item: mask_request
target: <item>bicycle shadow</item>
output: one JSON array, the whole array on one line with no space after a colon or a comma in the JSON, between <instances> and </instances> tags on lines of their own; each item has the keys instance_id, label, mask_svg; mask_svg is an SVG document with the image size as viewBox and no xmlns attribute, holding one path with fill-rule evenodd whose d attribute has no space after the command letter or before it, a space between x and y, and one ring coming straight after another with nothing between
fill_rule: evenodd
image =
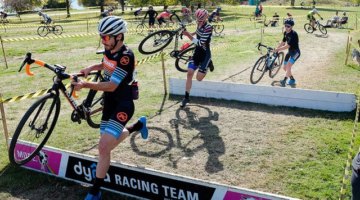
<instances>
[{"instance_id":1,"label":"bicycle shadow","mask_svg":"<svg viewBox=\"0 0 360 200\"><path fill-rule=\"evenodd\" d=\"M321 38L328 38L329 36L327 33L326 35L320 34L314 34L316 37Z\"/></svg>"},{"instance_id":2,"label":"bicycle shadow","mask_svg":"<svg viewBox=\"0 0 360 200\"><path fill-rule=\"evenodd\" d=\"M273 86L278 87L282 87L280 81L274 81L270 84ZM287 85L284 87L287 87L296 88L296 84L294 85Z\"/></svg>"},{"instance_id":3,"label":"bicycle shadow","mask_svg":"<svg viewBox=\"0 0 360 200\"><path fill-rule=\"evenodd\" d=\"M213 112L208 108L204 106L196 105L190 105L183 109L179 108L176 112L176 119L171 119L170 123L175 130L176 134L176 142L175 147L179 149L183 152L185 157L193 157L196 153L205 149L209 155L206 164L205 168L206 172L211 173L215 173L223 170L223 165L218 158L225 153L225 146L224 142L220 136L220 131L218 127L211 122L214 121L218 121L219 115L217 112ZM186 129L191 130L195 129L199 133L194 136L183 145L180 128ZM197 107L206 110L209 116L200 116L195 112L191 110L191 107ZM177 168L178 161L184 157L178 154L177 158L170 157L170 161L172 162L172 167ZM203 143L199 146L192 148L188 146L197 139L202 139Z\"/></svg>"}]
</instances>

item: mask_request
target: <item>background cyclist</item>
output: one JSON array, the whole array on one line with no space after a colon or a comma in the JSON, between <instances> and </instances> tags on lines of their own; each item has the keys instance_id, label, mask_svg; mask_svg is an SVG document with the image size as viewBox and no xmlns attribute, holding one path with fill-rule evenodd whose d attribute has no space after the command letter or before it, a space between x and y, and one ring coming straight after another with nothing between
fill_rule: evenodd
<instances>
[{"instance_id":1,"label":"background cyclist","mask_svg":"<svg viewBox=\"0 0 360 200\"><path fill-rule=\"evenodd\" d=\"M166 19L167 20L169 19L171 14L170 15L170 11L166 9L167 10L165 10L158 15L157 18L158 21L160 26L163 24L161 23L166 23Z\"/></svg>"},{"instance_id":2,"label":"background cyclist","mask_svg":"<svg viewBox=\"0 0 360 200\"><path fill-rule=\"evenodd\" d=\"M309 12L307 16L307 18L309 21L309 22L314 29L315 30L316 30L315 25L316 20L315 15L318 15L322 21L323 19L316 8L315 8Z\"/></svg>"},{"instance_id":3,"label":"background cyclist","mask_svg":"<svg viewBox=\"0 0 360 200\"><path fill-rule=\"evenodd\" d=\"M277 52L282 51L288 49L288 53L286 54L284 62L284 66L283 68L286 72L284 79L280 81L281 86L285 88L286 82L289 78L290 79L288 83L290 85L295 85L296 83L291 71L291 69L293 65L301 55L299 45L299 41L298 34L293 30L294 22L293 20L288 19L284 22L285 26L285 30L284 35L282 42L279 45L274 51Z\"/></svg>"},{"instance_id":4,"label":"background cyclist","mask_svg":"<svg viewBox=\"0 0 360 200\"><path fill-rule=\"evenodd\" d=\"M192 18L191 16L192 14L190 8L189 10L189 6L183 6L181 12L183 17L182 22L183 23L190 23L192 22Z\"/></svg>"},{"instance_id":5,"label":"background cyclist","mask_svg":"<svg viewBox=\"0 0 360 200\"><path fill-rule=\"evenodd\" d=\"M219 21L223 21L220 17L220 15L221 7L217 7L216 9L212 11L212 12L208 18L208 20L211 24L211 22Z\"/></svg>"},{"instance_id":6,"label":"background cyclist","mask_svg":"<svg viewBox=\"0 0 360 200\"><path fill-rule=\"evenodd\" d=\"M52 20L47 14L43 13L40 11L39 10L38 15L42 17L44 22L46 25L50 25L52 21Z\"/></svg>"},{"instance_id":7,"label":"background cyclist","mask_svg":"<svg viewBox=\"0 0 360 200\"><path fill-rule=\"evenodd\" d=\"M98 29L105 51L102 63L96 64L83 69L80 72L87 75L94 70L103 70L105 82L85 82L81 80L71 83L75 86L75 90L79 90L83 88L87 88L95 90L104 91L104 105L100 128L100 139L98 147L99 155L96 170L96 176L93 187L90 190L85 199L88 200L100 200L101 196L100 187L103 185L105 177L110 165L111 151L130 134L136 131L140 131L143 139L147 139L148 135L148 131L146 127L146 118L141 116L137 122L130 126L126 126L129 121L132 117L134 113L135 107L133 100L132 87L130 83L133 81L133 73L135 69L135 58L133 52L124 43L124 39L127 28L127 22L120 18L114 16L110 16L102 19L99 23Z\"/></svg>"},{"instance_id":8,"label":"background cyclist","mask_svg":"<svg viewBox=\"0 0 360 200\"><path fill-rule=\"evenodd\" d=\"M154 28L155 20L158 14L153 8L154 7L150 5L147 12L146 12L143 20L145 20L147 15L149 16L149 28Z\"/></svg>"},{"instance_id":9,"label":"background cyclist","mask_svg":"<svg viewBox=\"0 0 360 200\"><path fill-rule=\"evenodd\" d=\"M183 35L187 36L196 46L192 59L189 63L188 66L186 85L185 92L185 96L180 106L183 107L191 101L189 97L192 84L192 79L196 70L198 69L196 76L197 81L202 81L206 75L208 69L209 67L211 72L215 69L212 63L211 56L210 45L213 28L207 21L208 17L208 12L204 9L199 9L195 12L195 16L197 24L197 29L195 33L189 33L187 30L183 31ZM196 37L193 36L196 35Z\"/></svg>"}]
</instances>

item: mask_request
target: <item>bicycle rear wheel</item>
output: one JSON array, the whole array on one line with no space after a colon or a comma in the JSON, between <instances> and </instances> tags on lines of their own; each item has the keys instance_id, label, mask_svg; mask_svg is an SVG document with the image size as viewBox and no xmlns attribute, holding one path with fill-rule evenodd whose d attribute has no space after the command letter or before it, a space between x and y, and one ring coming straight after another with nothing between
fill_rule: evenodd
<instances>
[{"instance_id":1,"label":"bicycle rear wheel","mask_svg":"<svg viewBox=\"0 0 360 200\"><path fill-rule=\"evenodd\" d=\"M38 35L42 37L45 37L49 32L48 28L45 26L39 26L37 30Z\"/></svg>"},{"instance_id":2,"label":"bicycle rear wheel","mask_svg":"<svg viewBox=\"0 0 360 200\"><path fill-rule=\"evenodd\" d=\"M140 53L145 54L152 54L160 51L170 44L173 38L173 32L172 32L168 30L160 30L149 35L143 39L139 45L138 49Z\"/></svg>"},{"instance_id":3,"label":"bicycle rear wheel","mask_svg":"<svg viewBox=\"0 0 360 200\"><path fill-rule=\"evenodd\" d=\"M63 27L59 25L55 25L53 28L53 31L55 35L61 35L63 31Z\"/></svg>"},{"instance_id":4,"label":"bicycle rear wheel","mask_svg":"<svg viewBox=\"0 0 360 200\"><path fill-rule=\"evenodd\" d=\"M255 84L259 82L264 75L266 71L266 56L263 56L259 58L255 64L251 72L250 78L250 82L253 84Z\"/></svg>"},{"instance_id":5,"label":"bicycle rear wheel","mask_svg":"<svg viewBox=\"0 0 360 200\"><path fill-rule=\"evenodd\" d=\"M314 32L314 28L308 23L307 22L304 26L305 31L308 33L313 33Z\"/></svg>"},{"instance_id":6,"label":"bicycle rear wheel","mask_svg":"<svg viewBox=\"0 0 360 200\"><path fill-rule=\"evenodd\" d=\"M88 94L86 99L85 99L83 104L87 110L86 117L87 122L91 128L99 128L100 126L102 116L102 112L104 103L104 93L100 91L94 90L90 90ZM92 81L95 82L101 82L102 80L101 75L97 74Z\"/></svg>"},{"instance_id":7,"label":"bicycle rear wheel","mask_svg":"<svg viewBox=\"0 0 360 200\"><path fill-rule=\"evenodd\" d=\"M140 34L144 31L145 27L143 24L138 24L140 25L137 25L136 29L136 33L139 34Z\"/></svg>"},{"instance_id":8,"label":"bicycle rear wheel","mask_svg":"<svg viewBox=\"0 0 360 200\"><path fill-rule=\"evenodd\" d=\"M319 24L318 27L320 32L324 35L328 34L327 33L327 30L323 25Z\"/></svg>"},{"instance_id":9,"label":"bicycle rear wheel","mask_svg":"<svg viewBox=\"0 0 360 200\"><path fill-rule=\"evenodd\" d=\"M175 61L175 66L178 71L183 72L187 72L188 67L188 63L189 63L193 55L195 48L196 47L191 47L181 52L178 56Z\"/></svg>"},{"instance_id":10,"label":"bicycle rear wheel","mask_svg":"<svg viewBox=\"0 0 360 200\"><path fill-rule=\"evenodd\" d=\"M21 120L16 129L11 141L9 151L9 159L12 164L19 166L25 164L34 158L43 147L49 138L54 128L58 118L60 110L60 101L59 97L52 93L49 93L44 96L35 102L27 111Z\"/></svg>"},{"instance_id":11,"label":"bicycle rear wheel","mask_svg":"<svg viewBox=\"0 0 360 200\"><path fill-rule=\"evenodd\" d=\"M276 76L280 69L283 63L284 55L284 53L279 51L278 56L274 62L272 66L271 70L269 70L269 76L270 78L274 78Z\"/></svg>"},{"instance_id":12,"label":"bicycle rear wheel","mask_svg":"<svg viewBox=\"0 0 360 200\"><path fill-rule=\"evenodd\" d=\"M222 33L224 29L224 25L222 24L216 24L218 25L214 25L213 28L215 33L218 34Z\"/></svg>"}]
</instances>

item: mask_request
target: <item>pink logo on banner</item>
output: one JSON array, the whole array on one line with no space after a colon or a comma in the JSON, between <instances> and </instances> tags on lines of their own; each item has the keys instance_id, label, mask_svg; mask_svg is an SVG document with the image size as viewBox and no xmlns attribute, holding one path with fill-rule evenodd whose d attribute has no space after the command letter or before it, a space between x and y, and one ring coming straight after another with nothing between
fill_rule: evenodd
<instances>
[{"instance_id":1,"label":"pink logo on banner","mask_svg":"<svg viewBox=\"0 0 360 200\"><path fill-rule=\"evenodd\" d=\"M270 200L270 199L259 197L254 196L231 191L227 191L226 196L225 194L224 200Z\"/></svg>"},{"instance_id":2,"label":"pink logo on banner","mask_svg":"<svg viewBox=\"0 0 360 200\"><path fill-rule=\"evenodd\" d=\"M36 156L30 161L24 165L24 166L40 171L52 174L58 175L60 167L60 165L62 154L60 153L42 149L39 153L38 156ZM35 148L30 145L26 144L17 144L15 148L15 159L23 159L27 157Z\"/></svg>"}]
</instances>

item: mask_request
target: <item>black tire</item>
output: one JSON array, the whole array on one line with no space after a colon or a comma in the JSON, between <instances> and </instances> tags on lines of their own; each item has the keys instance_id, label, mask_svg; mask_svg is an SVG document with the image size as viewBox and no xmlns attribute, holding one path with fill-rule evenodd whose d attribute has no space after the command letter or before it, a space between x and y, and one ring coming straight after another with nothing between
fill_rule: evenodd
<instances>
[{"instance_id":1,"label":"black tire","mask_svg":"<svg viewBox=\"0 0 360 200\"><path fill-rule=\"evenodd\" d=\"M224 25L222 24L215 24L217 25L213 25L213 29L216 34L218 34L222 33L224 29Z\"/></svg>"},{"instance_id":2,"label":"black tire","mask_svg":"<svg viewBox=\"0 0 360 200\"><path fill-rule=\"evenodd\" d=\"M304 26L305 31L308 33L313 33L314 32L314 28L310 25L312 24L306 23Z\"/></svg>"},{"instance_id":3,"label":"black tire","mask_svg":"<svg viewBox=\"0 0 360 200\"><path fill-rule=\"evenodd\" d=\"M318 28L320 32L324 35L326 35L327 34L327 30L323 25L319 24Z\"/></svg>"},{"instance_id":4,"label":"black tire","mask_svg":"<svg viewBox=\"0 0 360 200\"><path fill-rule=\"evenodd\" d=\"M266 56L263 56L259 58L255 64L251 72L250 78L250 82L253 84L255 84L259 82L264 75L266 71ZM257 73L259 77L256 77L256 75Z\"/></svg>"},{"instance_id":5,"label":"black tire","mask_svg":"<svg viewBox=\"0 0 360 200\"><path fill-rule=\"evenodd\" d=\"M178 71L183 72L187 72L188 67L187 67L190 60L193 55L195 48L196 47L190 47L183 51L179 54L175 61L175 66Z\"/></svg>"},{"instance_id":6,"label":"black tire","mask_svg":"<svg viewBox=\"0 0 360 200\"><path fill-rule=\"evenodd\" d=\"M269 76L270 78L274 78L276 76L280 69L283 63L284 58L284 54L283 52L279 52L278 55L278 56L275 61L271 69L270 71L269 69Z\"/></svg>"},{"instance_id":7,"label":"black tire","mask_svg":"<svg viewBox=\"0 0 360 200\"><path fill-rule=\"evenodd\" d=\"M143 39L139 45L138 49L140 53L145 54L152 54L160 51L170 44L171 40L172 42L173 36L174 35L171 31L167 30L160 30L149 35Z\"/></svg>"},{"instance_id":8,"label":"black tire","mask_svg":"<svg viewBox=\"0 0 360 200\"><path fill-rule=\"evenodd\" d=\"M42 37L45 37L49 32L49 30L47 26L39 26L37 30L38 35Z\"/></svg>"},{"instance_id":9,"label":"black tire","mask_svg":"<svg viewBox=\"0 0 360 200\"><path fill-rule=\"evenodd\" d=\"M100 91L94 90L90 90L84 102L84 106L90 111L87 114L86 119L89 126L96 129L100 127L101 120L104 102L104 93ZM96 82L101 82L102 80L101 76L99 75L95 75L94 79L91 81Z\"/></svg>"},{"instance_id":10,"label":"black tire","mask_svg":"<svg viewBox=\"0 0 360 200\"><path fill-rule=\"evenodd\" d=\"M136 33L139 34L143 33L143 32L145 28L146 27L142 24L138 24L140 25L137 25L136 29Z\"/></svg>"},{"instance_id":11,"label":"black tire","mask_svg":"<svg viewBox=\"0 0 360 200\"><path fill-rule=\"evenodd\" d=\"M55 35L61 35L63 31L63 27L59 25L55 25L53 28L53 31Z\"/></svg>"},{"instance_id":12,"label":"black tire","mask_svg":"<svg viewBox=\"0 0 360 200\"><path fill-rule=\"evenodd\" d=\"M60 101L59 97L52 93L49 93L44 96L35 102L27 111L21 120L16 129L12 138L9 149L9 159L12 164L19 166L25 164L34 158L43 147L49 138L56 124L59 115L60 109ZM26 141L27 146L20 147ZM44 123L47 117L49 117L47 123ZM42 128L44 130L38 130ZM25 130L27 128L30 130ZM20 154L20 158L18 157Z\"/></svg>"}]
</instances>

